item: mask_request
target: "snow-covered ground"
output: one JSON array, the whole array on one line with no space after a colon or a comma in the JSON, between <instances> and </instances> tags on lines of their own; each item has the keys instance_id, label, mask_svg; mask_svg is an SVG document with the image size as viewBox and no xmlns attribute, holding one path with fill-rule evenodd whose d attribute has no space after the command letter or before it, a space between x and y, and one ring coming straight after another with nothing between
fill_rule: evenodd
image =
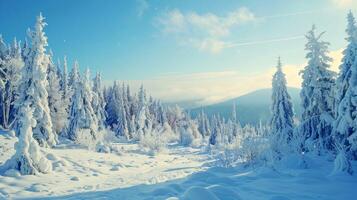
<instances>
[{"instance_id":1,"label":"snow-covered ground","mask_svg":"<svg viewBox=\"0 0 357 200\"><path fill-rule=\"evenodd\" d=\"M154 156L147 155L141 151L139 145L119 143L115 145L121 153L97 153L86 149L73 147L70 149L68 145L49 150L48 158L53 162L54 168L53 173L36 176L22 176L16 177L16 172L10 176L0 176L0 199L17 198L92 199L190 199L202 199L206 200L217 199L231 200L244 199L284 200L293 199L325 199L329 200L352 199L357 195L357 176L339 175L330 176L333 164L324 158L316 158L309 160L309 169L300 169L293 158L283 163L274 170L270 168L246 168L242 166L234 168L227 168L207 167L210 161L209 157L198 149L176 146L170 146L167 151ZM16 140L14 137L0 135L0 164L14 153L12 146ZM353 163L355 171L357 171L357 164Z\"/></svg>"},{"instance_id":2,"label":"snow-covered ground","mask_svg":"<svg viewBox=\"0 0 357 200\"><path fill-rule=\"evenodd\" d=\"M48 149L48 157L53 163L54 168L52 173L35 176L20 176L16 177L16 173L9 176L0 176L0 197L25 198L56 196L93 191L108 190L108 189L129 187L140 184L154 184L165 181L185 177L193 173L204 169L202 166L207 159L205 155L201 153L199 149L185 148L177 146L170 147L167 151L154 156L151 156L140 151L137 144L119 143L115 145L120 153L98 153L82 148L69 148L69 146L61 146L55 149ZM17 138L0 135L0 165L14 154L13 146Z\"/></svg>"}]
</instances>

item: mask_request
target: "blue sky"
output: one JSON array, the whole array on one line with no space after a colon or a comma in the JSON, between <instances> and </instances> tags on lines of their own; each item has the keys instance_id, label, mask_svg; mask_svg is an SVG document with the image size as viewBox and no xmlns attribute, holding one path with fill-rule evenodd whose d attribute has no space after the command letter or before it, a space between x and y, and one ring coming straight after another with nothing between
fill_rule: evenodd
<instances>
[{"instance_id":1,"label":"blue sky","mask_svg":"<svg viewBox=\"0 0 357 200\"><path fill-rule=\"evenodd\" d=\"M152 0L104 0L58 0L54 1L36 0L29 1L13 0L0 0L0 32L8 43L15 37L22 40L26 34L26 28L34 26L35 16L42 12L48 24L45 30L49 40L49 46L53 51L56 59L67 55L71 63L77 58L82 70L87 66L93 71L101 71L106 80L125 80L134 85L144 83L153 95L168 101L198 99L204 103L209 103L232 97L263 87L270 87L269 78L258 79L272 72L278 56L281 56L288 69L294 68L291 76L304 65L304 35L315 23L320 31L327 31L323 38L331 43L330 49L338 59L339 53L345 44L345 17L349 9L357 7L356 0L272 0L268 1L256 0L220 0L192 1L174 0L166 1ZM299 80L291 80L291 86L299 86ZM248 84L253 80L260 84Z\"/></svg>"}]
</instances>

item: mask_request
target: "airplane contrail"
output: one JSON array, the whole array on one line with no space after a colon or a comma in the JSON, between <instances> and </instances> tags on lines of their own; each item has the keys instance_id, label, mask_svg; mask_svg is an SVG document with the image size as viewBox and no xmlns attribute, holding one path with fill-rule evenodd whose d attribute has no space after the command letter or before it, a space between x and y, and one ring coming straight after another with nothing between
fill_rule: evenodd
<instances>
[{"instance_id":1,"label":"airplane contrail","mask_svg":"<svg viewBox=\"0 0 357 200\"><path fill-rule=\"evenodd\" d=\"M321 12L324 12L328 10L326 9L322 9L318 10L314 10L306 11L291 13L280 14L265 16L259 17L259 16L255 19L269 19L285 17L293 16L306 15L313 14Z\"/></svg>"},{"instance_id":2,"label":"airplane contrail","mask_svg":"<svg viewBox=\"0 0 357 200\"><path fill-rule=\"evenodd\" d=\"M229 48L241 46L248 46L252 45L265 44L279 42L286 41L297 40L305 38L303 35L298 35L300 36L296 36L281 38L279 38L267 40L256 41L250 42L239 42L229 43L224 46L224 48Z\"/></svg>"}]
</instances>

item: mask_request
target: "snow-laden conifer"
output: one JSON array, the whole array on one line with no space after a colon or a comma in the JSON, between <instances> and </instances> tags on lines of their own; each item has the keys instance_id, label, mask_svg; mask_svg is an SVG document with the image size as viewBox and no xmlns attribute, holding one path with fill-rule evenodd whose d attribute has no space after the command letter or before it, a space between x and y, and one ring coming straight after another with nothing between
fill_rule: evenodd
<instances>
[{"instance_id":1,"label":"snow-laden conifer","mask_svg":"<svg viewBox=\"0 0 357 200\"><path fill-rule=\"evenodd\" d=\"M79 142L80 137L85 137L94 140L97 138L98 126L98 122L96 116L92 107L92 100L93 96L92 92L92 88L90 84L90 77L89 70L86 71L81 81L75 83L74 88L74 94L72 98L72 101L70 109L69 123L67 133L70 139L74 141Z\"/></svg>"},{"instance_id":2,"label":"snow-laden conifer","mask_svg":"<svg viewBox=\"0 0 357 200\"><path fill-rule=\"evenodd\" d=\"M10 128L14 121L15 116L15 112L14 103L19 94L18 88L21 77L21 69L24 64L21 54L21 49L20 44L15 38L12 44L8 49L4 48L6 47L0 35L0 46L1 51L0 54L0 75L1 79L0 90L0 104L2 113L1 118L1 123L2 127L6 129Z\"/></svg>"},{"instance_id":3,"label":"snow-laden conifer","mask_svg":"<svg viewBox=\"0 0 357 200\"><path fill-rule=\"evenodd\" d=\"M48 84L47 79L47 69L49 61L49 57L46 53L47 39L43 30L46 24L44 21L44 17L40 14L37 18L34 31L28 31L28 34L31 40L31 46L26 49L24 53L26 55L25 64L23 70L20 88L19 87L20 95L16 105L17 109L23 106L24 102L28 102L31 109L33 109L33 118L36 122L36 126L33 129L33 136L41 146L54 146L56 143L56 136L52 130L52 124L48 100L48 94L46 88Z\"/></svg>"},{"instance_id":4,"label":"snow-laden conifer","mask_svg":"<svg viewBox=\"0 0 357 200\"><path fill-rule=\"evenodd\" d=\"M277 72L273 75L272 86L272 101L271 112L272 116L270 121L271 131L273 135L273 147L279 154L282 149L278 147L283 147L289 143L292 137L293 127L294 126L293 121L293 109L290 96L288 93L286 85L286 80L285 75L282 70L282 65L279 57L277 68Z\"/></svg>"},{"instance_id":5,"label":"snow-laden conifer","mask_svg":"<svg viewBox=\"0 0 357 200\"><path fill-rule=\"evenodd\" d=\"M335 82L334 78L335 74L329 70L332 59L328 56L329 51L328 50L329 43L321 40L324 33L316 34L316 29L314 25L311 30L306 34L307 42L305 48L307 52L306 57L308 59L308 63L304 70L300 72L303 80L301 93L300 93L303 111L302 111L301 123L299 130L306 139L305 146L306 150L319 152L323 149L331 149L332 147L331 137L332 125L334 118L334 86Z\"/></svg>"},{"instance_id":6,"label":"snow-laden conifer","mask_svg":"<svg viewBox=\"0 0 357 200\"><path fill-rule=\"evenodd\" d=\"M106 117L105 108L105 103L102 85L101 73L96 73L96 75L93 81L93 97L92 104L94 112L97 117L98 123L98 128L99 130L103 130L105 128L104 124L105 124Z\"/></svg>"},{"instance_id":7,"label":"snow-laden conifer","mask_svg":"<svg viewBox=\"0 0 357 200\"><path fill-rule=\"evenodd\" d=\"M334 126L334 134L336 142L343 144L348 157L353 159L357 159L357 25L354 17L351 11L348 15L348 25L346 31L348 36L346 39L348 43L347 47L343 53L344 56L340 68L340 72L337 81L337 98L336 109L337 113L336 120Z\"/></svg>"},{"instance_id":8,"label":"snow-laden conifer","mask_svg":"<svg viewBox=\"0 0 357 200\"><path fill-rule=\"evenodd\" d=\"M0 169L4 172L5 170L14 169L18 170L22 175L34 175L40 173L49 173L52 169L52 165L50 161L48 161L41 151L37 141L33 137L32 129L36 126L36 120L33 116L33 108L30 108L31 101L26 101L18 111L18 141L15 145L15 154L8 160L5 163Z\"/></svg>"},{"instance_id":9,"label":"snow-laden conifer","mask_svg":"<svg viewBox=\"0 0 357 200\"><path fill-rule=\"evenodd\" d=\"M58 75L58 69L54 64L52 60L52 54L50 54L47 72L47 77L48 83L47 87L48 95L48 101L50 110L51 120L52 118L53 131L58 134L60 134L66 126L67 122L67 113L65 105L63 105L61 90L60 82L60 78Z\"/></svg>"}]
</instances>

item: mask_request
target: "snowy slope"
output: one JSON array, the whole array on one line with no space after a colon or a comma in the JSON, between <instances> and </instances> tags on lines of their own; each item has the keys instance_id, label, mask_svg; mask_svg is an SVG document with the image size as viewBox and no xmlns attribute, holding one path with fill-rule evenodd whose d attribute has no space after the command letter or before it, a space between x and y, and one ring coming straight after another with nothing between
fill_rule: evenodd
<instances>
[{"instance_id":1,"label":"snowy slope","mask_svg":"<svg viewBox=\"0 0 357 200\"><path fill-rule=\"evenodd\" d=\"M96 191L127 187L140 184L154 184L165 181L184 177L195 172L202 170L202 161L207 160L204 155L199 153L199 149L183 148L174 146L167 151L155 156L148 155L141 152L137 144L119 144L115 144L120 153L98 153L76 147L70 148L64 145L60 148L48 150L48 157L53 163L54 168L52 173L35 176L22 176L16 177L0 176L0 197L23 198L36 197L55 196L92 191ZM8 138L0 134L0 164L2 163L14 153L13 145L17 138L12 137Z\"/></svg>"},{"instance_id":2,"label":"snowy slope","mask_svg":"<svg viewBox=\"0 0 357 200\"><path fill-rule=\"evenodd\" d=\"M167 199L202 200L220 199L228 200L232 199L281 200L297 199L312 200L324 199L328 200L351 199L357 195L357 176L341 175L330 176L333 167L333 163L322 157L316 157L308 159L309 169L300 169L293 158L288 159L273 169L267 168L238 167L234 168L218 168L214 167L208 168L211 158L200 150L186 147L172 146L166 151L155 156L151 156L141 152L137 144L115 143L120 153L105 154L95 152L75 146L68 145L49 150L48 158L53 162L54 170L51 174L44 174L36 176L0 176L0 198L49 199L138 199ZM0 135L0 164L13 154L12 146L16 140L15 137ZM353 163L354 171L357 171L357 163Z\"/></svg>"},{"instance_id":3,"label":"snowy slope","mask_svg":"<svg viewBox=\"0 0 357 200\"><path fill-rule=\"evenodd\" d=\"M337 176L328 176L333 165L327 162L320 158L318 162L313 169L280 170L276 171L269 168L247 169L242 167L234 168L211 168L206 171L199 172L182 179L165 182L160 184L150 185L138 185L131 187L98 192L90 192L70 195L59 197L53 199L128 199L132 200L147 199L168 199L172 200L176 199L189 200L237 200L241 199L252 200L301 200L335 200L354 199L357 193L355 189L357 185L357 177L345 175Z\"/></svg>"}]
</instances>

